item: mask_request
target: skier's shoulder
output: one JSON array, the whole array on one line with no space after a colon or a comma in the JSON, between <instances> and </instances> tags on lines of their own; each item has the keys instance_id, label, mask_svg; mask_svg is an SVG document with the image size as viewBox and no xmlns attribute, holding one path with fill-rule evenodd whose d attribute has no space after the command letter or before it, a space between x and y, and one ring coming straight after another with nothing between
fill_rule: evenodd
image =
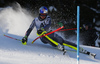
<instances>
[{"instance_id":1,"label":"skier's shoulder","mask_svg":"<svg viewBox=\"0 0 100 64\"><path fill-rule=\"evenodd\" d=\"M49 21L51 21L51 17L49 16L48 15L46 19Z\"/></svg>"},{"instance_id":2,"label":"skier's shoulder","mask_svg":"<svg viewBox=\"0 0 100 64\"><path fill-rule=\"evenodd\" d=\"M47 18L51 19L50 15L49 17L48 15Z\"/></svg>"},{"instance_id":3,"label":"skier's shoulder","mask_svg":"<svg viewBox=\"0 0 100 64\"><path fill-rule=\"evenodd\" d=\"M37 16L36 18L34 18L33 22L34 20L34 22L38 20L39 20Z\"/></svg>"}]
</instances>

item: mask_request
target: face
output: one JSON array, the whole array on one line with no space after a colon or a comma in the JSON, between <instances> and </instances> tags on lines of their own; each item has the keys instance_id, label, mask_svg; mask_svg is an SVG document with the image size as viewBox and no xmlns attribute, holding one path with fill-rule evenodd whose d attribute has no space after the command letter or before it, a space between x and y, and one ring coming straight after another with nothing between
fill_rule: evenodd
<instances>
[{"instance_id":1,"label":"face","mask_svg":"<svg viewBox=\"0 0 100 64\"><path fill-rule=\"evenodd\" d=\"M85 26L85 29L88 30L88 26Z\"/></svg>"},{"instance_id":2,"label":"face","mask_svg":"<svg viewBox=\"0 0 100 64\"><path fill-rule=\"evenodd\" d=\"M41 19L45 19L47 15L48 14L40 14Z\"/></svg>"},{"instance_id":3,"label":"face","mask_svg":"<svg viewBox=\"0 0 100 64\"><path fill-rule=\"evenodd\" d=\"M45 19L47 17L45 16L41 16L40 15L41 19Z\"/></svg>"}]
</instances>

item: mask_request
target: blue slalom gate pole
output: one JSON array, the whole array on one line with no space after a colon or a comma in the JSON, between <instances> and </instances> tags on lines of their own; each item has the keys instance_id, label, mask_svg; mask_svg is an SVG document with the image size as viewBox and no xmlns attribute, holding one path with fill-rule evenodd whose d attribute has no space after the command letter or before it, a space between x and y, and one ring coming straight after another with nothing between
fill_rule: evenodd
<instances>
[{"instance_id":1,"label":"blue slalom gate pole","mask_svg":"<svg viewBox=\"0 0 100 64\"><path fill-rule=\"evenodd\" d=\"M79 33L80 27L80 20L79 22L80 18L80 8L81 7L77 6L77 64L79 64L79 35L80 31Z\"/></svg>"}]
</instances>

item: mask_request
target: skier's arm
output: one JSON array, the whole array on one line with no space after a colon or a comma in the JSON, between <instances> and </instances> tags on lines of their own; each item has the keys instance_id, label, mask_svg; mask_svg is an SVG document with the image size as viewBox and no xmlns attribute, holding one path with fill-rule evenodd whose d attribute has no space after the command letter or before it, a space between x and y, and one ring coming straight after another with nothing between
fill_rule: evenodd
<instances>
[{"instance_id":1,"label":"skier's arm","mask_svg":"<svg viewBox=\"0 0 100 64\"><path fill-rule=\"evenodd\" d=\"M28 30L26 32L25 36L27 36L27 38L30 34L35 25L35 21L34 19L30 26Z\"/></svg>"},{"instance_id":2,"label":"skier's arm","mask_svg":"<svg viewBox=\"0 0 100 64\"><path fill-rule=\"evenodd\" d=\"M35 23L35 21L34 19L30 26L25 35L22 39L22 44L25 45L27 44L27 39L29 35L34 27Z\"/></svg>"}]
</instances>

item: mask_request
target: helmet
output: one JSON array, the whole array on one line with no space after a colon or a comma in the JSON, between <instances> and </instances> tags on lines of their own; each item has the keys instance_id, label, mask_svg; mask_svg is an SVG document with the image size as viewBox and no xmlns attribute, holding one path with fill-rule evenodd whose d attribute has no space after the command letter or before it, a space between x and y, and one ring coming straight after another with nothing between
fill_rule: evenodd
<instances>
[{"instance_id":1,"label":"helmet","mask_svg":"<svg viewBox=\"0 0 100 64\"><path fill-rule=\"evenodd\" d=\"M41 21L45 19L47 17L48 11L47 7L43 6L41 8L40 6L39 13L39 20Z\"/></svg>"},{"instance_id":2,"label":"helmet","mask_svg":"<svg viewBox=\"0 0 100 64\"><path fill-rule=\"evenodd\" d=\"M48 10L47 7L43 6L41 8L40 6L39 13L40 14L48 14Z\"/></svg>"}]
</instances>

